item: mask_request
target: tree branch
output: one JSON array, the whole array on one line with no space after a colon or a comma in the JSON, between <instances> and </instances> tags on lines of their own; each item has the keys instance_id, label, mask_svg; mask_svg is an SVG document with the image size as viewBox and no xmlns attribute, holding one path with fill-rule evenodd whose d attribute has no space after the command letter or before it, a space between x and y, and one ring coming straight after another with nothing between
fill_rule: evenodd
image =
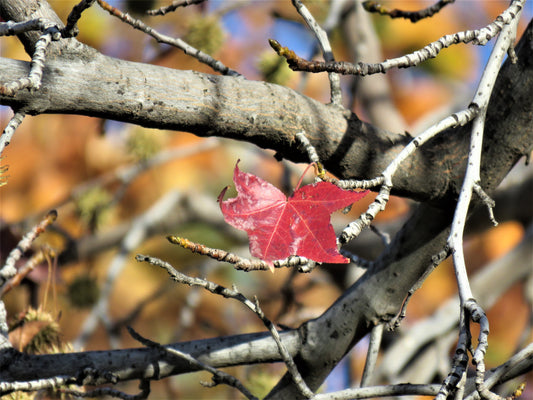
<instances>
[{"instance_id":1,"label":"tree branch","mask_svg":"<svg viewBox=\"0 0 533 400\"><path fill-rule=\"evenodd\" d=\"M295 133L304 130L327 169L343 179L369 179L379 175L406 143L405 136L384 131L359 120L354 114L321 104L290 89L273 84L171 69L119 60L105 56L88 47L79 45L76 61L72 59L73 53L46 63L41 90L34 92L20 91L14 97L0 96L0 103L29 114L56 113L77 114L123 121L148 127L191 132L199 136L217 136L246 141L278 151L278 155L296 162L307 161L307 156L298 146ZM522 56L516 65L506 64L502 70L489 105L485 146L488 153L483 162L481 173L491 171L495 153L498 159L506 162L497 169L508 171L520 155L527 154L533 142L533 133L529 127L532 108L529 95L533 90L533 52L530 39L523 41ZM456 197L466 162L468 143L465 139L467 127L453 127L422 147L405 162L394 178L394 194L434 203L447 202ZM0 73L3 83L28 75L29 63L1 58Z\"/></svg>"},{"instance_id":2,"label":"tree branch","mask_svg":"<svg viewBox=\"0 0 533 400\"><path fill-rule=\"evenodd\" d=\"M62 48L50 48L41 90L34 92L20 91L14 96L0 96L0 103L29 114L56 113L77 114L123 121L148 127L191 132L199 136L218 136L251 142L261 147L276 150L279 156L297 162L307 162L307 156L298 146L295 134L304 130L327 170L344 179L369 179L377 177L409 140L402 135L390 133L359 120L355 114L322 104L285 87L267 83L179 70L119 60L105 56L73 39L65 39L51 44ZM522 39L522 55L515 66L508 63L502 68L489 105L484 150L487 154L482 164L482 174L491 170L494 159L505 161L498 169L507 172L520 155L527 154L532 147L533 133L529 128L532 109L530 94L533 90L533 52L530 26ZM471 129L467 126L450 129L422 147L405 162L393 181L394 194L434 203L448 204L456 198L466 164L468 145L465 135ZM1 58L0 74L4 83L28 75L29 63ZM0 14L5 19L20 18L20 1L0 0ZM39 2L39 15L55 22L57 17L45 2ZM33 42L25 41L27 48L38 40L38 31ZM23 8L30 8L25 1Z\"/></svg>"},{"instance_id":3,"label":"tree branch","mask_svg":"<svg viewBox=\"0 0 533 400\"><path fill-rule=\"evenodd\" d=\"M85 384L96 385L109 382L110 377L119 381L138 379L159 379L170 376L200 370L185 360L174 360L170 361L161 358L160 350L144 348L106 351L91 351L63 354L35 355L23 354L11 348L0 351L0 382L29 381L36 379L35 371L38 371L39 380L57 376L72 377L80 381L87 377L83 370L90 366L92 370L105 371L107 376L91 377ZM282 361L278 348L269 332L262 332L177 343L164 346L189 354L199 361L215 368L239 365ZM297 354L301 346L301 338L296 330L280 331L280 338L291 356Z\"/></svg>"},{"instance_id":4,"label":"tree branch","mask_svg":"<svg viewBox=\"0 0 533 400\"><path fill-rule=\"evenodd\" d=\"M295 134L304 130L327 169L343 179L369 179L379 175L406 143L405 137L384 131L361 121L353 114L346 115L341 110L321 104L290 89L272 84L178 70L118 60L101 55L85 47L78 60L62 59L47 62L43 76L42 89L34 93L23 91L12 97L0 96L0 104L7 105L27 114L56 113L79 114L128 122L150 127L191 132L199 136L218 136L251 142L261 147L277 150L281 156L296 162L306 161L307 155L299 149ZM533 134L528 127L531 110L529 95L533 89L533 67L526 61L532 57L533 50L529 48L521 62L503 69L489 108L485 147L499 153L498 158L509 162L501 168L508 170L519 155L527 153L533 141ZM396 194L433 202L454 197L459 186L456 179L464 169L468 144L464 136L467 128L452 128L441 135L445 140L438 138L422 147L405 162L393 181ZM28 74L29 63L1 58L0 73L3 81L11 81ZM486 160L482 170L490 171ZM248 99L245 107L242 101L243 97ZM428 181L428 174L435 178Z\"/></svg>"},{"instance_id":5,"label":"tree branch","mask_svg":"<svg viewBox=\"0 0 533 400\"><path fill-rule=\"evenodd\" d=\"M0 102L26 114L55 113L81 114L124 121L150 127L188 131L200 136L219 136L246 141L278 151L279 156L296 161L305 161L307 157L295 137L296 133L304 131L327 169L345 179L370 179L380 175L406 143L405 138L376 128L361 121L353 114L326 106L284 87L235 78L180 71L113 59L70 39L67 51L46 62L41 90L32 93L22 90L12 97L0 95ZM450 128L422 146L403 162L392 182L397 193L429 202L420 206L389 247L385 255L320 317L304 324L299 329L281 332L281 338L310 388L315 391L339 360L375 325L392 319L400 308L406 294L419 279L446 242L455 201L466 165L469 126ZM516 50L518 58L517 65L506 62L499 75L488 109L481 173L483 188L489 195L519 158L530 151L533 143L531 94L533 87L533 24L530 24ZM152 349L141 349L38 356L22 355L11 348L0 352L0 380L33 380L35 371L45 372L51 376L75 376L80 380L95 384L105 381L109 375L118 380L149 378L157 379L168 375L192 371L189 364L168 364ZM278 348L267 333L261 333L177 344L177 348L214 367L264 362L280 361ZM3 58L0 63L0 76L8 82L28 74L29 64ZM270 398L297 398L300 394L287 374L271 393ZM6 19L8 4L20 2L0 0L1 16ZM110 371L103 376L86 376L87 365L91 370Z\"/></svg>"}]
</instances>

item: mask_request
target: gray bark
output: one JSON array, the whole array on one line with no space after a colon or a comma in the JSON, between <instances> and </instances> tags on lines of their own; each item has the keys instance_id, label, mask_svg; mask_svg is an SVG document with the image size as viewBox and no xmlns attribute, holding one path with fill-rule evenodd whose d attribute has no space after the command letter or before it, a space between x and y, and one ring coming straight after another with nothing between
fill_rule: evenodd
<instances>
[{"instance_id":1,"label":"gray bark","mask_svg":"<svg viewBox=\"0 0 533 400\"><path fill-rule=\"evenodd\" d=\"M295 133L305 130L327 170L344 179L370 179L379 175L406 143L406 136L385 131L359 120L356 115L336 107L325 105L282 86L238 78L183 71L125 61L105 56L73 39L68 39L62 49L53 48L43 76L43 87L37 92L22 91L13 97L0 96L0 104L34 115L45 113L69 113L110 119L138 124L147 127L191 132L199 136L216 136L245 141L277 151L279 156L297 162L307 162L307 155L297 145ZM533 110L529 97L533 87L530 44L525 43L525 52L517 65L507 66L497 84L491 99L484 141L483 183L502 178L493 174L495 170L507 172L518 156L528 154L533 136L530 128ZM450 129L422 147L406 161L393 179L393 193L441 206L454 200L461 184L468 151L469 126ZM29 63L1 58L0 67L1 84L28 74ZM6 7L0 10L4 19L15 19L15 15ZM496 160L507 160L504 165L492 166Z\"/></svg>"},{"instance_id":2,"label":"gray bark","mask_svg":"<svg viewBox=\"0 0 533 400\"><path fill-rule=\"evenodd\" d=\"M315 101L285 87L242 79L176 70L119 60L106 56L69 38L65 47L55 43L45 70L42 89L33 92L23 91L12 97L0 96L0 103L33 115L45 113L69 113L123 121L150 127L191 132L199 136L217 136L246 141L277 151L279 156L298 162L307 161L304 153L295 142L295 133L305 130L326 168L341 178L375 178L405 145L405 136L385 131L359 120L356 115ZM351 287L320 317L281 334L311 390L316 390L340 359L378 323L390 320L398 312L408 291L420 278L432 263L432 257L444 248L457 194L465 168L468 151L469 126L450 129L422 147L404 163L393 181L395 194L411 197L423 202L398 234L375 268L369 271ZM530 23L517 48L518 63L514 65L507 61L501 71L489 106L482 166L482 185L488 193L492 192L514 164L531 151L533 143L533 24ZM0 355L0 381L28 380L66 374L75 379L84 379L84 369L88 366L114 374L118 379L157 378L194 370L185 363L168 362L155 350L138 349L65 355L29 356L10 350ZM276 345L265 332L174 345L214 367L280 361ZM30 63L5 59L0 60L0 78L3 83L27 74ZM270 393L269 398L294 399L301 396L287 374ZM28 1L0 0L0 12L4 19L25 19L19 8L28 8ZM44 2L38 2L40 12L49 19L55 18ZM21 38L30 53L36 35ZM100 376L93 384L105 381L105 376Z\"/></svg>"}]
</instances>

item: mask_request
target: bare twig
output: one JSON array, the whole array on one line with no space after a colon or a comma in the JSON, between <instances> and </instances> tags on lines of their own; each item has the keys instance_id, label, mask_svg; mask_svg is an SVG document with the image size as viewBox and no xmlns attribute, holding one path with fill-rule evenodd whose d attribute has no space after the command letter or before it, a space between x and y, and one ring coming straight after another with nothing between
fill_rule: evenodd
<instances>
[{"instance_id":1,"label":"bare twig","mask_svg":"<svg viewBox=\"0 0 533 400\"><path fill-rule=\"evenodd\" d=\"M471 121L478 113L478 108L474 106L470 106L464 110L453 114L445 118L422 132L411 141L387 167L382 174L384 178L384 185L392 185L392 178L398 169L400 164L420 147L430 139L446 129L464 125Z\"/></svg>"},{"instance_id":2,"label":"bare twig","mask_svg":"<svg viewBox=\"0 0 533 400\"><path fill-rule=\"evenodd\" d=\"M54 250L49 247L44 247L31 257L23 266L19 268L16 275L11 279L1 288L0 293L0 298L14 288L18 286L27 275L38 265L46 260L57 256Z\"/></svg>"},{"instance_id":3,"label":"bare twig","mask_svg":"<svg viewBox=\"0 0 533 400\"><path fill-rule=\"evenodd\" d=\"M19 391L30 392L37 391L43 389L57 388L63 386L76 383L76 379L72 377L68 376L57 376L53 377L34 380L30 380L23 382L0 382L0 394L5 394L10 392Z\"/></svg>"},{"instance_id":4,"label":"bare twig","mask_svg":"<svg viewBox=\"0 0 533 400\"><path fill-rule=\"evenodd\" d=\"M61 31L63 37L75 37L79 32L79 28L77 27L77 23L81 17L82 13L84 11L92 6L95 0L81 0L78 4L74 6L67 18L67 23L65 27Z\"/></svg>"},{"instance_id":5,"label":"bare twig","mask_svg":"<svg viewBox=\"0 0 533 400\"><path fill-rule=\"evenodd\" d=\"M344 228L339 237L338 241L341 246L356 238L362 231L362 230L370 225L375 217L379 212L384 210L389 198L390 192L392 185L383 184L378 195L365 212L356 220L352 222Z\"/></svg>"},{"instance_id":6,"label":"bare twig","mask_svg":"<svg viewBox=\"0 0 533 400\"><path fill-rule=\"evenodd\" d=\"M47 227L57 219L57 212L53 209L45 216L43 220L30 231L24 235L17 245L10 253L4 265L0 270L0 288L4 286L6 282L14 276L17 272L15 264L30 247L33 242L39 235L45 231Z\"/></svg>"},{"instance_id":7,"label":"bare twig","mask_svg":"<svg viewBox=\"0 0 533 400\"><path fill-rule=\"evenodd\" d=\"M280 353L294 382L297 386L301 394L307 398L313 398L314 394L307 385L303 379L292 357L285 346L283 344L276 328L272 322L266 317L259 305L257 297L255 297L254 306L253 308L250 303L243 303L249 308L259 317L271 334L278 347Z\"/></svg>"},{"instance_id":8,"label":"bare twig","mask_svg":"<svg viewBox=\"0 0 533 400\"><path fill-rule=\"evenodd\" d=\"M143 261L160 267L166 270L174 281L192 286L199 286L213 293L227 298L231 298L239 301L255 313L261 320L270 332L278 347L278 349L292 377L294 382L298 387L300 392L307 398L313 397L313 393L307 386L299 373L292 357L282 342L278 332L274 325L265 315L259 306L257 297L253 303L235 288L229 289L210 281L200 278L190 277L176 270L168 263L156 258L138 254L135 258L139 262Z\"/></svg>"},{"instance_id":9,"label":"bare twig","mask_svg":"<svg viewBox=\"0 0 533 400\"><path fill-rule=\"evenodd\" d=\"M0 93L9 96L14 96L16 92L25 88L38 90L40 88L47 48L51 42L61 39L61 32L55 24L44 19L40 18L34 20L17 23L10 21L4 23L0 23L0 35L13 35L25 32L38 30L42 31L40 38L36 41L31 63L30 71L27 77L23 77L11 82L0 85Z\"/></svg>"},{"instance_id":10,"label":"bare twig","mask_svg":"<svg viewBox=\"0 0 533 400\"><path fill-rule=\"evenodd\" d=\"M364 269L371 269L374 264L374 262L366 259L364 259L353 253L347 250L341 248L339 251L342 255L350 259L350 261L356 265L356 266L361 268Z\"/></svg>"},{"instance_id":11,"label":"bare twig","mask_svg":"<svg viewBox=\"0 0 533 400\"><path fill-rule=\"evenodd\" d=\"M146 379L142 379L139 385L141 392L135 395L131 395L109 387L99 388L85 392L77 391L69 389L61 389L59 393L67 394L72 396L84 398L87 397L93 398L114 397L124 400L142 400L147 399L150 393L150 380Z\"/></svg>"},{"instance_id":12,"label":"bare twig","mask_svg":"<svg viewBox=\"0 0 533 400\"><path fill-rule=\"evenodd\" d=\"M174 236L166 236L170 243L176 244L185 249L189 250L194 253L205 255L218 261L234 264L236 269L247 271L258 270L270 270L274 267L262 260L252 260L243 258L233 253L218 249L214 249L191 241L185 238Z\"/></svg>"},{"instance_id":13,"label":"bare twig","mask_svg":"<svg viewBox=\"0 0 533 400\"><path fill-rule=\"evenodd\" d=\"M364 110L368 119L374 124L392 132L404 132L407 128L407 124L396 106L393 98L391 85L388 78L382 74L376 74L364 78L356 76L352 77L351 88L350 110L355 110L357 99ZM377 34L370 14L365 12L360 2L352 0L352 6L347 10L348 14L343 17L342 21L343 37L350 61L354 63L361 61L372 63L383 61L383 55L381 41Z\"/></svg>"},{"instance_id":14,"label":"bare twig","mask_svg":"<svg viewBox=\"0 0 533 400\"><path fill-rule=\"evenodd\" d=\"M357 220L352 222L344 229L339 238L340 245L345 244L356 238L361 232L365 228L369 226L377 214L384 209L389 199L390 191L392 188L392 178L402 162L409 156L417 150L417 148L447 128L464 125L474 118L477 112L477 107L471 106L464 110L453 114L427 129L412 140L388 166L383 172L381 177L367 182L371 184L381 181L382 186L374 201L365 212Z\"/></svg>"},{"instance_id":15,"label":"bare twig","mask_svg":"<svg viewBox=\"0 0 533 400\"><path fill-rule=\"evenodd\" d=\"M186 360L191 364L202 370L208 371L213 375L212 379L213 383L205 386L215 386L221 383L235 388L241 392L247 398L257 400L257 399L238 379L231 375L215 368L198 360L190 355L177 349L163 346L160 344L143 337L132 328L128 326L128 331L133 338L145 346L148 347L157 349L168 356L175 357Z\"/></svg>"},{"instance_id":16,"label":"bare twig","mask_svg":"<svg viewBox=\"0 0 533 400\"><path fill-rule=\"evenodd\" d=\"M469 318L480 326L480 331L478 337L478 343L472 356L472 361L476 368L476 375L475 379L476 389L485 400L499 400L500 397L492 393L485 384L485 370L484 357L488 346L489 324L488 319L484 311L478 303L474 299L470 299L463 305L468 311Z\"/></svg>"},{"instance_id":17,"label":"bare twig","mask_svg":"<svg viewBox=\"0 0 533 400\"><path fill-rule=\"evenodd\" d=\"M515 17L522 10L525 0L513 0L512 4L490 24L483 28L476 30L469 30L455 33L444 36L421 49L409 54L394 59L386 60L381 63L364 63L360 62L356 64L345 62L332 62L308 61L298 56L291 50L283 46L277 41L270 39L269 42L273 49L280 55L286 58L290 68L296 71L321 72L334 72L347 75L358 75L362 76L379 73L383 73L393 68L404 68L416 66L422 62L435 57L439 54L442 49L446 48L458 43L472 43L478 45L484 45L501 31L505 25L510 23Z\"/></svg>"},{"instance_id":18,"label":"bare twig","mask_svg":"<svg viewBox=\"0 0 533 400\"><path fill-rule=\"evenodd\" d=\"M5 148L9 145L16 130L19 127L26 115L24 112L15 112L13 117L10 120L4 129L2 134L0 137L0 156Z\"/></svg>"},{"instance_id":19,"label":"bare twig","mask_svg":"<svg viewBox=\"0 0 533 400\"><path fill-rule=\"evenodd\" d=\"M209 66L214 70L224 75L235 76L242 76L238 72L231 69L218 60L215 59L211 56L191 46L181 39L168 36L160 33L140 20L136 19L112 6L103 0L97 0L100 6L111 14L134 28L146 33L161 43L165 43L178 48L185 52L185 54L192 56L201 62Z\"/></svg>"},{"instance_id":20,"label":"bare twig","mask_svg":"<svg viewBox=\"0 0 533 400\"><path fill-rule=\"evenodd\" d=\"M405 11L398 9L394 9L390 10L385 7L374 1L364 1L362 4L366 11L380 14L389 16L391 18L401 18L408 19L413 23L417 22L422 19L430 17L437 13L448 4L452 3L456 0L439 0L438 2L424 9L417 11Z\"/></svg>"},{"instance_id":21,"label":"bare twig","mask_svg":"<svg viewBox=\"0 0 533 400\"><path fill-rule=\"evenodd\" d=\"M473 189L478 196L483 202L486 206L489 214L489 217L491 221L494 226L498 226L498 222L495 219L493 210L495 206L495 203L493 199L489 197L480 185L478 181L473 184Z\"/></svg>"},{"instance_id":22,"label":"bare twig","mask_svg":"<svg viewBox=\"0 0 533 400\"><path fill-rule=\"evenodd\" d=\"M409 291L403 303L400 311L394 319L390 321L388 328L391 330L397 329L400 325L401 321L405 318L406 314L407 306L411 298L416 291L421 287L423 283L429 275L433 272L435 268L443 262L449 255L449 250L447 247L436 255L432 256L432 261L430 265L424 273L415 284Z\"/></svg>"},{"instance_id":23,"label":"bare twig","mask_svg":"<svg viewBox=\"0 0 533 400\"><path fill-rule=\"evenodd\" d=\"M322 164L319 159L316 149L310 142L303 131L295 134L295 137L300 141L301 145L308 154L310 162L315 163L318 170L318 179L321 180L332 183L337 186L345 190L362 189L369 189L380 185L384 182L384 177L379 177L369 180L339 180L335 178L327 176Z\"/></svg>"},{"instance_id":24,"label":"bare twig","mask_svg":"<svg viewBox=\"0 0 533 400\"><path fill-rule=\"evenodd\" d=\"M390 235L386 232L381 231L378 227L374 225L370 225L370 230L376 234L382 241L385 246L386 246L390 245L391 241L391 239Z\"/></svg>"},{"instance_id":25,"label":"bare twig","mask_svg":"<svg viewBox=\"0 0 533 400\"><path fill-rule=\"evenodd\" d=\"M405 384L387 385L350 389L335 392L327 394L318 394L313 397L313 400L343 400L358 399L375 398L389 396L414 395L423 396L435 396L439 389L439 385L423 384L411 384L407 383Z\"/></svg>"},{"instance_id":26,"label":"bare twig","mask_svg":"<svg viewBox=\"0 0 533 400\"><path fill-rule=\"evenodd\" d=\"M22 238L14 249L9 254L4 264L0 270L0 292L1 290L3 295L3 290L7 282L17 274L17 270L15 266L16 262L21 259L22 255L28 250L37 237L45 231L47 227L53 223L57 218L57 212L52 210L35 226L27 233ZM7 319L7 313L5 307L4 302L0 300L0 349L4 349L12 347L9 341ZM0 394L1 392L1 384L0 386ZM45 381L50 382L50 380L46 380Z\"/></svg>"},{"instance_id":27,"label":"bare twig","mask_svg":"<svg viewBox=\"0 0 533 400\"><path fill-rule=\"evenodd\" d=\"M4 302L0 300L0 351L2 351L13 347L9 339L9 327L7 321L7 313Z\"/></svg>"},{"instance_id":28,"label":"bare twig","mask_svg":"<svg viewBox=\"0 0 533 400\"><path fill-rule=\"evenodd\" d=\"M316 150L314 146L313 147L309 140L306 136L304 131L302 131L295 134L295 137L300 141L301 145L307 153L308 153L310 162L320 164L320 160Z\"/></svg>"},{"instance_id":29,"label":"bare twig","mask_svg":"<svg viewBox=\"0 0 533 400\"><path fill-rule=\"evenodd\" d=\"M381 380L400 376L402 371L406 371L409 363L419 354L423 353L427 350L431 352L430 359L435 359L435 353L428 349L436 346L440 347L443 341L445 345L441 352L447 355L450 347L454 345L456 338L455 331L459 325L460 313L460 302L458 297L454 296L447 301L432 315L416 323L401 333L401 337L390 346L384 354L380 366L380 371L377 379ZM473 276L472 281L472 290L479 302L484 308L488 309L511 287L518 282L523 282L530 272L530 265L524 261L533 259L533 226L530 226L520 244L504 256L493 261ZM444 250L435 257L435 266L439 264L439 259L444 260L448 253ZM428 376L435 376L436 370L428 371ZM433 271L434 267L430 266L426 274ZM430 368L426 363L424 369ZM435 362L434 367L440 367ZM525 346L525 341L521 347ZM449 370L445 370L446 375Z\"/></svg>"},{"instance_id":30,"label":"bare twig","mask_svg":"<svg viewBox=\"0 0 533 400\"><path fill-rule=\"evenodd\" d=\"M254 260L244 258L232 253L219 249L214 249L201 244L196 243L184 238L175 236L168 236L167 239L172 243L189 250L194 253L205 255L216 260L229 263L234 264L236 269L245 271L262 270L273 270L273 268L292 267L302 267L310 263L310 260L299 256L291 256L285 260L275 261L271 264L259 259Z\"/></svg>"},{"instance_id":31,"label":"bare twig","mask_svg":"<svg viewBox=\"0 0 533 400\"><path fill-rule=\"evenodd\" d=\"M327 62L335 62L335 61L327 33L317 22L304 4L299 0L292 0L292 3L316 37L323 54L324 60ZM342 94L339 75L335 73L329 73L331 99L331 103L342 106Z\"/></svg>"},{"instance_id":32,"label":"bare twig","mask_svg":"<svg viewBox=\"0 0 533 400\"><path fill-rule=\"evenodd\" d=\"M487 108L497 75L504 57L508 49L514 42L517 26L521 12L520 8L511 24L504 26L502 31L494 47L481 78L475 95L471 104L479 110L473 121L469 154L466 172L462 187L460 192L448 241L448 245L452 253L461 306L464 310L466 321L461 325L460 339L456 353L466 350L461 338L466 336L464 330L469 328L469 320L480 324L480 331L476 348L472 360L476 367L476 385L482 397L490 397L488 390L483 386L484 366L484 355L488 346L487 337L489 330L487 317L484 312L474 300L466 270L463 248L463 234L472 195L475 189L475 185L479 185L483 135ZM459 376L466 372L466 364L462 362L454 364L454 369L448 377ZM439 400L445 396L439 392Z\"/></svg>"},{"instance_id":33,"label":"bare twig","mask_svg":"<svg viewBox=\"0 0 533 400\"><path fill-rule=\"evenodd\" d=\"M490 389L496 385L507 381L523 374L523 373L531 370L531 361L527 362L533 358L533 344L530 344L518 352L503 364L487 372L487 377L484 384L487 389ZM481 398L479 391L475 389L474 385L467 384L466 391L467 395L464 400L479 400Z\"/></svg>"},{"instance_id":34,"label":"bare twig","mask_svg":"<svg viewBox=\"0 0 533 400\"><path fill-rule=\"evenodd\" d=\"M39 18L26 21L20 22L9 21L0 23L0 36L9 36L18 35L26 32L33 31L44 31L52 24L43 18Z\"/></svg>"},{"instance_id":35,"label":"bare twig","mask_svg":"<svg viewBox=\"0 0 533 400\"><path fill-rule=\"evenodd\" d=\"M384 180L383 176L379 176L375 178L368 180L340 180L326 176L324 176L323 180L329 182L330 182L343 189L349 190L356 189L370 189L379 186L383 184Z\"/></svg>"},{"instance_id":36,"label":"bare twig","mask_svg":"<svg viewBox=\"0 0 533 400\"><path fill-rule=\"evenodd\" d=\"M464 314L468 312L465 308L461 308L460 321L459 325L460 327L459 338L452 362L452 369L442 384L436 397L436 400L444 400L451 394L458 390L464 390L464 385L465 383L463 378L466 374L466 369L469 361L468 352L471 348L471 337L469 323L470 316Z\"/></svg>"},{"instance_id":37,"label":"bare twig","mask_svg":"<svg viewBox=\"0 0 533 400\"><path fill-rule=\"evenodd\" d=\"M365 365L362 376L360 386L363 387L368 386L372 382L373 374L376 365L383 334L384 324L379 324L373 328L370 337L366 360Z\"/></svg>"},{"instance_id":38,"label":"bare twig","mask_svg":"<svg viewBox=\"0 0 533 400\"><path fill-rule=\"evenodd\" d=\"M194 4L199 4L207 0L174 0L171 5L161 7L157 9L152 10L148 10L147 13L149 15L164 15L167 13L174 11L178 8L181 7L185 7Z\"/></svg>"}]
</instances>

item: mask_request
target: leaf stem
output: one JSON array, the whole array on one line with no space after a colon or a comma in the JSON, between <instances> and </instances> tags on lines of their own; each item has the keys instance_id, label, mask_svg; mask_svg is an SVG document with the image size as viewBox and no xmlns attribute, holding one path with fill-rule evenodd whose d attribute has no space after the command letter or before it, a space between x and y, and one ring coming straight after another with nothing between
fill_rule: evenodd
<instances>
[{"instance_id":1,"label":"leaf stem","mask_svg":"<svg viewBox=\"0 0 533 400\"><path fill-rule=\"evenodd\" d=\"M300 177L298 182L294 190L295 193L300 187L302 183L303 179L303 178L308 171L312 166L316 166L320 171L320 167L314 162L313 162L309 164L308 165Z\"/></svg>"}]
</instances>

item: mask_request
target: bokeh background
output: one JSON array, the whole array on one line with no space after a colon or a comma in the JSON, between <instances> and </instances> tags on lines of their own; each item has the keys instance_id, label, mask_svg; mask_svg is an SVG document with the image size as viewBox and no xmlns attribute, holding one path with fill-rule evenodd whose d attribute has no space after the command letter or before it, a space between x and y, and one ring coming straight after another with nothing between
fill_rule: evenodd
<instances>
[{"instance_id":1,"label":"bokeh background","mask_svg":"<svg viewBox=\"0 0 533 400\"><path fill-rule=\"evenodd\" d=\"M186 133L147 129L122 123L72 115L41 115L25 119L0 162L10 170L1 174L8 183L0 188L1 259L5 258L18 239L50 209L58 210L58 221L34 245L33 255L45 248L53 249L24 282L4 297L12 321L27 314L29 306L38 306L58 327L60 343L67 349L75 344L109 275L109 268L117 258L117 246L106 246L107 241L119 244L131 221L173 190L187 197L201 195L212 208L221 189L232 184L233 167L239 158L241 170L253 173L289 192L306 166L276 162L272 153L247 144L224 140L208 141ZM215 206L211 215L176 217L176 224L155 233L128 255L110 290L109 318L115 330L111 336L100 323L83 344L85 351L140 346L125 331L125 325L131 325L146 338L165 343L264 330L257 318L238 303L170 282L164 272L133 260L136 253L150 254L168 261L179 270L230 286L233 282L245 295L257 295L268 317L291 327L320 314L342 293L333 276L317 268L313 273L293 277L290 271L243 273L226 264L215 264L168 243L164 235L171 233L211 246L246 253L246 243L238 232L219 224L221 216ZM267 38L274 38L308 59L315 48L314 39L289 1L210 1L159 17L143 15L144 10L166 4L153 0L112 1L110 3L169 35L182 38L253 80L266 80L294 88L322 102L329 102L329 85L326 74L311 75L290 71L268 46ZM468 104L493 42L486 46L458 45L443 51L439 57L412 69L394 70L387 74L395 106L411 133ZM379 16L372 16L385 58L395 57L419 48L445 34L487 25L508 5L506 1L464 1L449 6L433 18L416 23ZM179 69L212 72L208 67L170 46L157 44L153 39L123 23L95 5L82 15L78 39L107 55ZM497 366L514 353L520 340L530 342L532 337L522 338L531 311L523 296L525 282L513 286L488 312L491 328L487 368ZM465 244L468 268L471 274L512 249L524 236L524 225L518 221L508 221L481 233L469 236ZM456 290L452 265L448 259L431 275L410 302L401 330L436 311ZM233 390L223 387L204 389L198 381L211 379L208 373L168 378L153 386L153 398L239 398ZM228 369L259 395L266 393L285 371L283 365L261 365ZM324 390L332 390L360 380L365 355L365 343L361 343L332 375ZM175 150L169 161L145 170L125 186L118 180L115 172ZM412 205L409 200L394 198L375 222L387 226L406 217ZM30 60L15 37L0 38L1 57ZM337 232L372 201L372 194L345 215L338 213L333 217ZM343 61L349 57L341 30L333 30L331 37L336 58ZM319 22L327 18L330 2L317 0L305 2ZM76 1L49 1L64 22ZM394 1L381 4L414 10L433 4L426 1ZM1 127L5 126L12 114L9 108L0 107ZM21 347L29 342L37 328L25 331L19 342ZM521 32L533 14L529 3L521 23ZM353 110L364 120L366 111L356 100ZM351 79L343 77L343 88L350 92ZM124 384L123 389L135 393L135 384ZM73 243L77 243L78 257L73 254Z\"/></svg>"}]
</instances>

